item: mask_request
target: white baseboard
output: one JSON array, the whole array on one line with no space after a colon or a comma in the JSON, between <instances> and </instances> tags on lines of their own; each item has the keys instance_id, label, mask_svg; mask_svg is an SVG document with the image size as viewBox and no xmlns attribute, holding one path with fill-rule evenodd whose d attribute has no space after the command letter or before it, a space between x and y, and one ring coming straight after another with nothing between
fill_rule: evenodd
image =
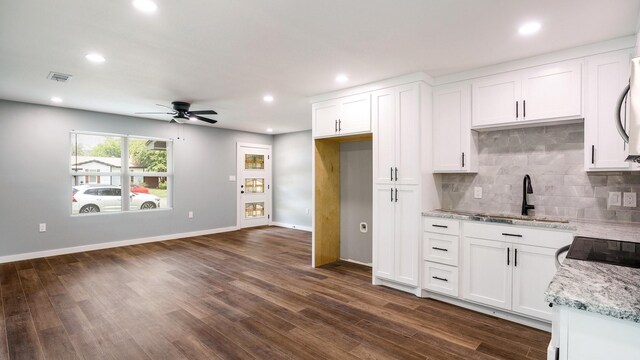
<instances>
[{"instance_id":1,"label":"white baseboard","mask_svg":"<svg viewBox=\"0 0 640 360\"><path fill-rule=\"evenodd\" d=\"M147 243L201 236L238 230L239 228L235 226L221 228L196 231L192 232L180 233L133 239L94 244L63 248L54 249L34 252L3 256L0 256L0 263L5 263L47 257L75 253L96 250L119 247Z\"/></svg>"},{"instance_id":2,"label":"white baseboard","mask_svg":"<svg viewBox=\"0 0 640 360\"><path fill-rule=\"evenodd\" d=\"M348 259L340 258L340 260L347 262L348 262L352 263L369 267L372 267L372 263L367 263L359 261L354 260L352 259Z\"/></svg>"},{"instance_id":3,"label":"white baseboard","mask_svg":"<svg viewBox=\"0 0 640 360\"><path fill-rule=\"evenodd\" d=\"M303 226L291 224L282 223L278 222L272 222L271 224L272 226L276 226L294 229L301 230L305 231L312 232L312 227L307 226Z\"/></svg>"}]
</instances>

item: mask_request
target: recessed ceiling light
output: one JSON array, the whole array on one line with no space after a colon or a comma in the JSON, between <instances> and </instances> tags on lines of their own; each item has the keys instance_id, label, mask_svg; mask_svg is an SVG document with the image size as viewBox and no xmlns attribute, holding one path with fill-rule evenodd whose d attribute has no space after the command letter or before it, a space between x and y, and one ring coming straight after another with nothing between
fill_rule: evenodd
<instances>
[{"instance_id":1,"label":"recessed ceiling light","mask_svg":"<svg viewBox=\"0 0 640 360\"><path fill-rule=\"evenodd\" d=\"M273 130L272 128L267 128L266 131L270 133L274 131Z\"/></svg>"},{"instance_id":2,"label":"recessed ceiling light","mask_svg":"<svg viewBox=\"0 0 640 360\"><path fill-rule=\"evenodd\" d=\"M56 103L62 103L63 101L63 99L59 97L52 97L50 100L51 102Z\"/></svg>"},{"instance_id":3,"label":"recessed ceiling light","mask_svg":"<svg viewBox=\"0 0 640 360\"><path fill-rule=\"evenodd\" d=\"M344 74L339 74L341 75L337 75L335 80L340 83L343 83L348 81L350 79Z\"/></svg>"},{"instance_id":4,"label":"recessed ceiling light","mask_svg":"<svg viewBox=\"0 0 640 360\"><path fill-rule=\"evenodd\" d=\"M529 22L524 24L519 28L518 32L522 35L529 35L533 34L537 32L541 29L541 23L537 22Z\"/></svg>"},{"instance_id":5,"label":"recessed ceiling light","mask_svg":"<svg viewBox=\"0 0 640 360\"><path fill-rule=\"evenodd\" d=\"M263 98L264 101L267 102L272 102L274 101L274 97L271 95L265 95Z\"/></svg>"},{"instance_id":6,"label":"recessed ceiling light","mask_svg":"<svg viewBox=\"0 0 640 360\"><path fill-rule=\"evenodd\" d=\"M134 0L132 3L134 7L135 7L140 11L146 13L152 13L156 11L157 10L157 6L153 1L149 0Z\"/></svg>"},{"instance_id":7,"label":"recessed ceiling light","mask_svg":"<svg viewBox=\"0 0 640 360\"><path fill-rule=\"evenodd\" d=\"M90 53L85 56L85 58L88 60L95 63L100 63L105 62L106 59L100 54L96 53Z\"/></svg>"}]
</instances>

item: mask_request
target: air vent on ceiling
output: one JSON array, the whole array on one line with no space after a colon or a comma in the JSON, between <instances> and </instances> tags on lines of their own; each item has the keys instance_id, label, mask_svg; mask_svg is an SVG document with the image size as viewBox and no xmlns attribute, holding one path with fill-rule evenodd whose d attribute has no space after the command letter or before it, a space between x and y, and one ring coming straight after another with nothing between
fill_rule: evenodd
<instances>
[{"instance_id":1,"label":"air vent on ceiling","mask_svg":"<svg viewBox=\"0 0 640 360\"><path fill-rule=\"evenodd\" d=\"M47 77L48 79L53 80L59 82L65 82L69 80L72 76L72 75L51 71Z\"/></svg>"}]
</instances>

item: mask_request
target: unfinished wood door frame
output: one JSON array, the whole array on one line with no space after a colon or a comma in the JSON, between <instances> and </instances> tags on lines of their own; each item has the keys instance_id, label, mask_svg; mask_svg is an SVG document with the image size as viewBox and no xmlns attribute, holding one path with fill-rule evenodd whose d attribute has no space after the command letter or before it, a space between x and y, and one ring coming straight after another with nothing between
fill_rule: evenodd
<instances>
[{"instance_id":1,"label":"unfinished wood door frame","mask_svg":"<svg viewBox=\"0 0 640 360\"><path fill-rule=\"evenodd\" d=\"M312 149L313 183L313 206L314 212L312 218L312 267L317 267L340 260L340 143L347 142L372 140L372 133L349 136L315 139Z\"/></svg>"}]
</instances>

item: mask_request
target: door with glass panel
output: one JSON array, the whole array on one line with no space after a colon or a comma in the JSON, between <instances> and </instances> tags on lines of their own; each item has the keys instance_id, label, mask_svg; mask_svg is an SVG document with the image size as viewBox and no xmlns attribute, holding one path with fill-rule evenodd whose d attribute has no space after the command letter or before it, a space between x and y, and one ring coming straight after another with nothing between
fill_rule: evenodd
<instances>
[{"instance_id":1,"label":"door with glass panel","mask_svg":"<svg viewBox=\"0 0 640 360\"><path fill-rule=\"evenodd\" d=\"M237 147L238 161L237 183L238 201L238 226L242 228L265 225L271 224L271 145L265 145L238 143Z\"/></svg>"}]
</instances>

